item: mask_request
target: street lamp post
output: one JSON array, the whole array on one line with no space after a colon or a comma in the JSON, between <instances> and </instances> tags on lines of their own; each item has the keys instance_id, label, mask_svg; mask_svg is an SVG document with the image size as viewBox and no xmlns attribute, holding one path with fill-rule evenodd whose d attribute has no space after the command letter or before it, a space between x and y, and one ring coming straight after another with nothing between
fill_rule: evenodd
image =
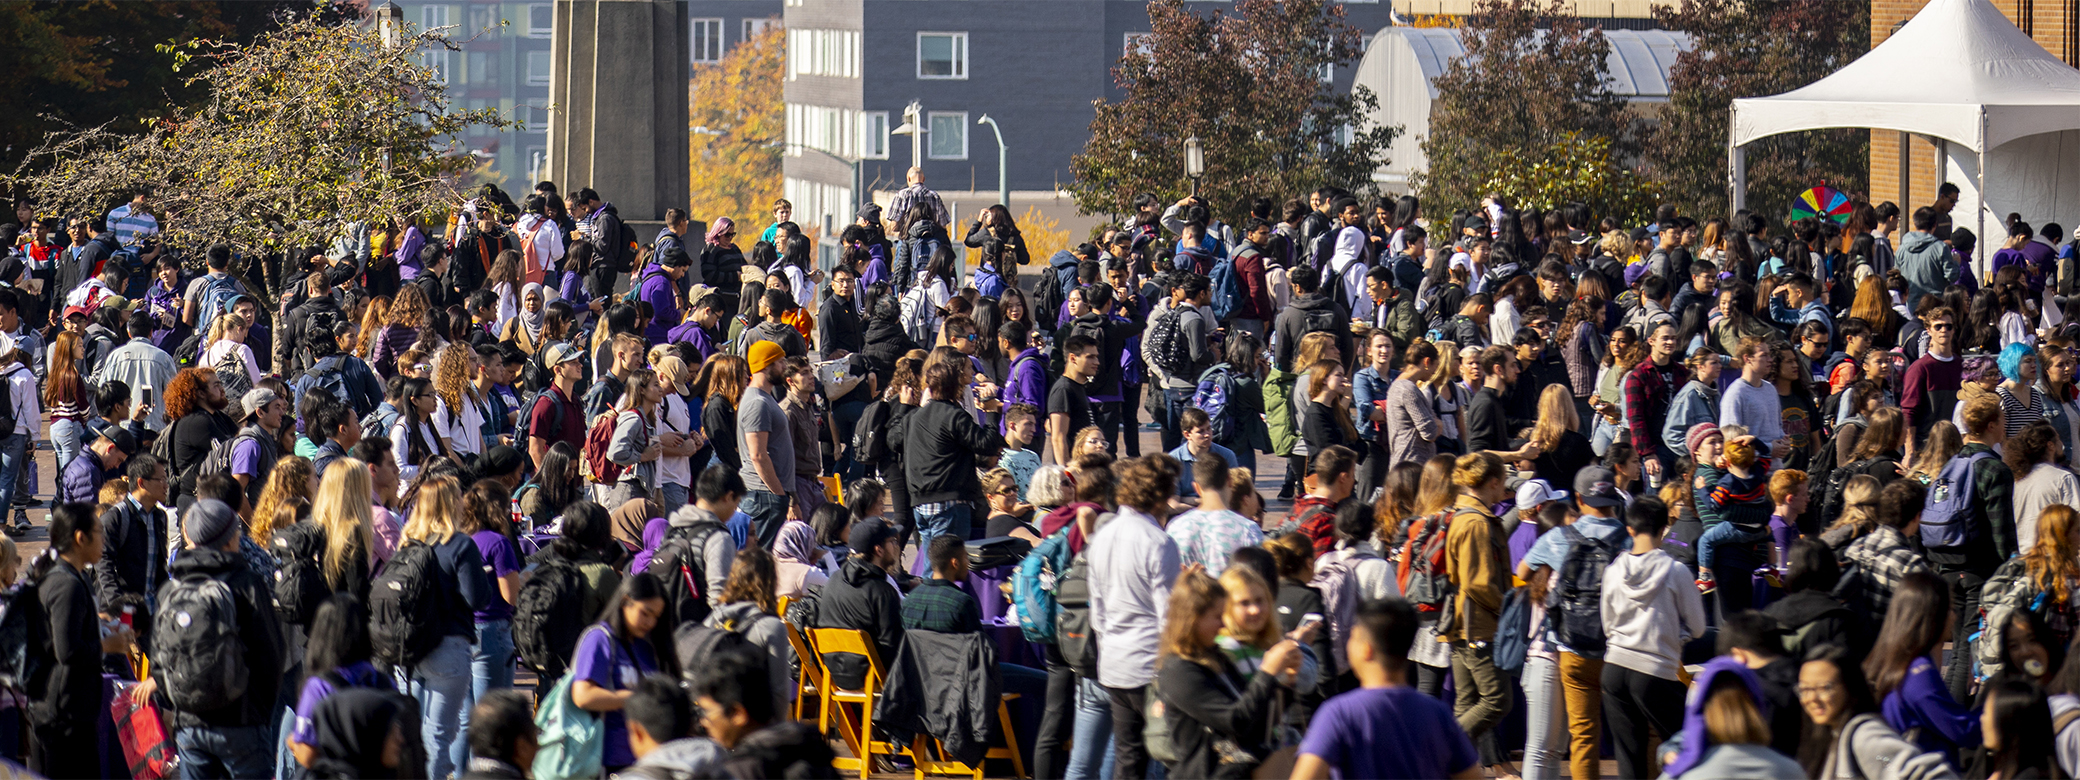
<instances>
[{"instance_id":1,"label":"street lamp post","mask_svg":"<svg viewBox=\"0 0 2080 780\"><path fill-rule=\"evenodd\" d=\"M985 113L978 121L978 124L987 124L992 127L999 150L999 202L1006 207L1007 211L1010 207L1007 171L1007 163L1008 149L1002 137L1000 125Z\"/></svg>"},{"instance_id":2,"label":"street lamp post","mask_svg":"<svg viewBox=\"0 0 2080 780\"><path fill-rule=\"evenodd\" d=\"M404 12L402 8L393 2L387 2L376 9L375 15L382 46L388 50L396 50L402 42Z\"/></svg>"},{"instance_id":3,"label":"street lamp post","mask_svg":"<svg viewBox=\"0 0 2080 780\"><path fill-rule=\"evenodd\" d=\"M1200 181L1205 169L1203 149L1200 139L1195 134L1185 139L1185 171L1192 181L1192 196L1198 195Z\"/></svg>"},{"instance_id":4,"label":"street lamp post","mask_svg":"<svg viewBox=\"0 0 2080 780\"><path fill-rule=\"evenodd\" d=\"M922 110L919 102L913 100L903 111L904 123L890 133L898 135L908 135L911 139L911 167L915 168L921 166L921 142L926 131L922 125Z\"/></svg>"}]
</instances>

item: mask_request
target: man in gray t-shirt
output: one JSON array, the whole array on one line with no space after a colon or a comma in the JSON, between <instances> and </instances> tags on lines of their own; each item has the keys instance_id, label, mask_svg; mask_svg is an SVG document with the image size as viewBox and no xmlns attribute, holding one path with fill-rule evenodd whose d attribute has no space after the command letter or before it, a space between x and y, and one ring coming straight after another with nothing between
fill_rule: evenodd
<instances>
[{"instance_id":1,"label":"man in gray t-shirt","mask_svg":"<svg viewBox=\"0 0 2080 780\"><path fill-rule=\"evenodd\" d=\"M751 346L746 357L752 380L741 396L737 408L737 442L742 460L740 474L748 490L739 508L751 518L752 530L764 547L771 549L787 516L790 489L795 480L794 452L789 420L773 395L783 386L784 351L773 342L758 342Z\"/></svg>"}]
</instances>

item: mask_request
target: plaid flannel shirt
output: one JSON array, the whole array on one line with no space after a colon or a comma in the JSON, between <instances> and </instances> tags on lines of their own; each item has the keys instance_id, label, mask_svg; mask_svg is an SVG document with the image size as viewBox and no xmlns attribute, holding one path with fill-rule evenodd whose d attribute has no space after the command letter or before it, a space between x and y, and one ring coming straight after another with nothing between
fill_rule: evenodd
<instances>
[{"instance_id":1,"label":"plaid flannel shirt","mask_svg":"<svg viewBox=\"0 0 2080 780\"><path fill-rule=\"evenodd\" d=\"M945 633L970 633L979 631L981 618L979 605L975 598L950 581L933 578L927 580L905 597L902 607L902 622L905 630L921 630Z\"/></svg>"},{"instance_id":2,"label":"plaid flannel shirt","mask_svg":"<svg viewBox=\"0 0 2080 780\"><path fill-rule=\"evenodd\" d=\"M1869 602L1870 614L1877 616L1885 614L1894 590L1900 581L1909 573L1930 570L1927 561L1910 547L1901 531L1880 525L1869 534L1851 543L1844 551L1843 557L1859 566L1869 578L1868 584L1863 590Z\"/></svg>"},{"instance_id":3,"label":"plaid flannel shirt","mask_svg":"<svg viewBox=\"0 0 2080 780\"><path fill-rule=\"evenodd\" d=\"M1672 362L1668 367L1671 381L1664 383L1656 366L1650 361L1643 361L1628 373L1623 383L1627 421L1636 451L1642 455L1657 452L1656 446L1660 441L1658 433L1663 425L1677 390L1689 381L1689 369L1679 362Z\"/></svg>"}]
</instances>

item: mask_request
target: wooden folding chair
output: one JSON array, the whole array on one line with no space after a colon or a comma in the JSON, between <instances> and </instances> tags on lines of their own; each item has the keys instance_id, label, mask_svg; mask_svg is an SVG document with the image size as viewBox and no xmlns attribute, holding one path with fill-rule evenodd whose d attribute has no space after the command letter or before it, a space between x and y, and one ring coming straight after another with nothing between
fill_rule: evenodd
<instances>
[{"instance_id":1,"label":"wooden folding chair","mask_svg":"<svg viewBox=\"0 0 2080 780\"><path fill-rule=\"evenodd\" d=\"M797 688L794 698L792 713L793 720L804 720L803 711L813 697L820 702L822 689L813 670L820 668L820 657L797 627L785 623L788 639L798 661Z\"/></svg>"},{"instance_id":2,"label":"wooden folding chair","mask_svg":"<svg viewBox=\"0 0 2080 780\"><path fill-rule=\"evenodd\" d=\"M957 761L949 760L943 745L937 738L919 734L914 742L912 752L916 759L914 772L916 780L922 780L928 774L972 775L975 780L983 780L987 759L1009 759L1014 769L1014 777L1023 780L1027 777L1015 730L1006 703L1021 697L1016 693L1005 693L999 702L998 715L1006 747L991 747L987 749L984 760L971 767ZM928 760L927 756L937 756Z\"/></svg>"},{"instance_id":3,"label":"wooden folding chair","mask_svg":"<svg viewBox=\"0 0 2080 780\"><path fill-rule=\"evenodd\" d=\"M830 671L819 653L816 657L820 678L817 683L821 708L818 728L826 733L834 716L838 723L840 735L852 752L853 758L840 757L834 760L833 768L842 771L856 768L862 780L869 780L873 764L872 755L914 755L913 748L874 738L873 708L885 682L887 671L872 642L863 631L850 629L817 628L809 630L809 644L820 653L852 653L865 656L869 662L861 689L851 690L839 688L832 679ZM860 715L857 723L844 705L859 705Z\"/></svg>"}]
</instances>

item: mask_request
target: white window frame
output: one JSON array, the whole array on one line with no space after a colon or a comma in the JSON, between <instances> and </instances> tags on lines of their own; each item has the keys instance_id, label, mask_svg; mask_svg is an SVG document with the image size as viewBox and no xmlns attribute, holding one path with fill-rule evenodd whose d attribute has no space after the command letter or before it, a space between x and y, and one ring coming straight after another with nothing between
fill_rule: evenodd
<instances>
[{"instance_id":1,"label":"white window frame","mask_svg":"<svg viewBox=\"0 0 2080 780\"><path fill-rule=\"evenodd\" d=\"M721 18L696 18L689 21L689 50L691 62L695 64L715 64L720 62L727 47L725 20Z\"/></svg>"},{"instance_id":2,"label":"white window frame","mask_svg":"<svg viewBox=\"0 0 2080 780\"><path fill-rule=\"evenodd\" d=\"M503 31L500 25L502 21L497 6L470 6L467 11L471 18L469 26L473 29L466 30L472 35L486 33L494 37L502 35Z\"/></svg>"},{"instance_id":3,"label":"white window frame","mask_svg":"<svg viewBox=\"0 0 2080 780\"><path fill-rule=\"evenodd\" d=\"M1147 31L1131 31L1123 34L1123 40L1122 57L1138 53L1147 54L1151 48L1146 42L1154 33Z\"/></svg>"},{"instance_id":4,"label":"white window frame","mask_svg":"<svg viewBox=\"0 0 2080 780\"><path fill-rule=\"evenodd\" d=\"M861 134L859 143L860 155L862 159L884 160L889 158L890 141L890 111L869 111L860 113L859 125Z\"/></svg>"},{"instance_id":5,"label":"white window frame","mask_svg":"<svg viewBox=\"0 0 2080 780\"><path fill-rule=\"evenodd\" d=\"M916 70L916 77L921 80L967 80L969 76L968 61L968 33L964 31L959 32L945 31L921 31L916 34L917 47L915 52ZM924 72L923 43L927 37L943 37L951 38L953 51L952 68L952 75L929 75Z\"/></svg>"},{"instance_id":6,"label":"white window frame","mask_svg":"<svg viewBox=\"0 0 2080 780\"><path fill-rule=\"evenodd\" d=\"M925 128L928 136L924 144L927 158L937 160L967 160L969 155L968 111L927 111L925 119ZM933 145L939 134L933 130L938 119L958 117L956 124L961 128L960 137L961 150L957 156L939 155Z\"/></svg>"},{"instance_id":7,"label":"white window frame","mask_svg":"<svg viewBox=\"0 0 2080 780\"><path fill-rule=\"evenodd\" d=\"M547 51L529 51L524 53L525 59L525 85L530 86L549 86L553 76L553 60L552 53Z\"/></svg>"},{"instance_id":8,"label":"white window frame","mask_svg":"<svg viewBox=\"0 0 2080 780\"><path fill-rule=\"evenodd\" d=\"M769 29L780 24L780 20L774 17L746 17L740 20L740 40L746 41L763 34Z\"/></svg>"},{"instance_id":9,"label":"white window frame","mask_svg":"<svg viewBox=\"0 0 2080 780\"><path fill-rule=\"evenodd\" d=\"M453 78L455 69L454 52L436 48L422 54L425 65L434 71L434 79L441 83L449 83ZM421 29L430 31L449 26L452 18L452 8L444 4L431 4L420 7Z\"/></svg>"},{"instance_id":10,"label":"white window frame","mask_svg":"<svg viewBox=\"0 0 2080 780\"><path fill-rule=\"evenodd\" d=\"M548 39L553 37L554 13L554 5L549 3L534 3L527 6L529 15L527 37L531 38ZM548 24L536 26L537 14L546 14Z\"/></svg>"},{"instance_id":11,"label":"white window frame","mask_svg":"<svg viewBox=\"0 0 2080 780\"><path fill-rule=\"evenodd\" d=\"M540 146L529 146L526 152L527 157L528 177L531 180L539 181L546 178L547 150Z\"/></svg>"}]
</instances>

